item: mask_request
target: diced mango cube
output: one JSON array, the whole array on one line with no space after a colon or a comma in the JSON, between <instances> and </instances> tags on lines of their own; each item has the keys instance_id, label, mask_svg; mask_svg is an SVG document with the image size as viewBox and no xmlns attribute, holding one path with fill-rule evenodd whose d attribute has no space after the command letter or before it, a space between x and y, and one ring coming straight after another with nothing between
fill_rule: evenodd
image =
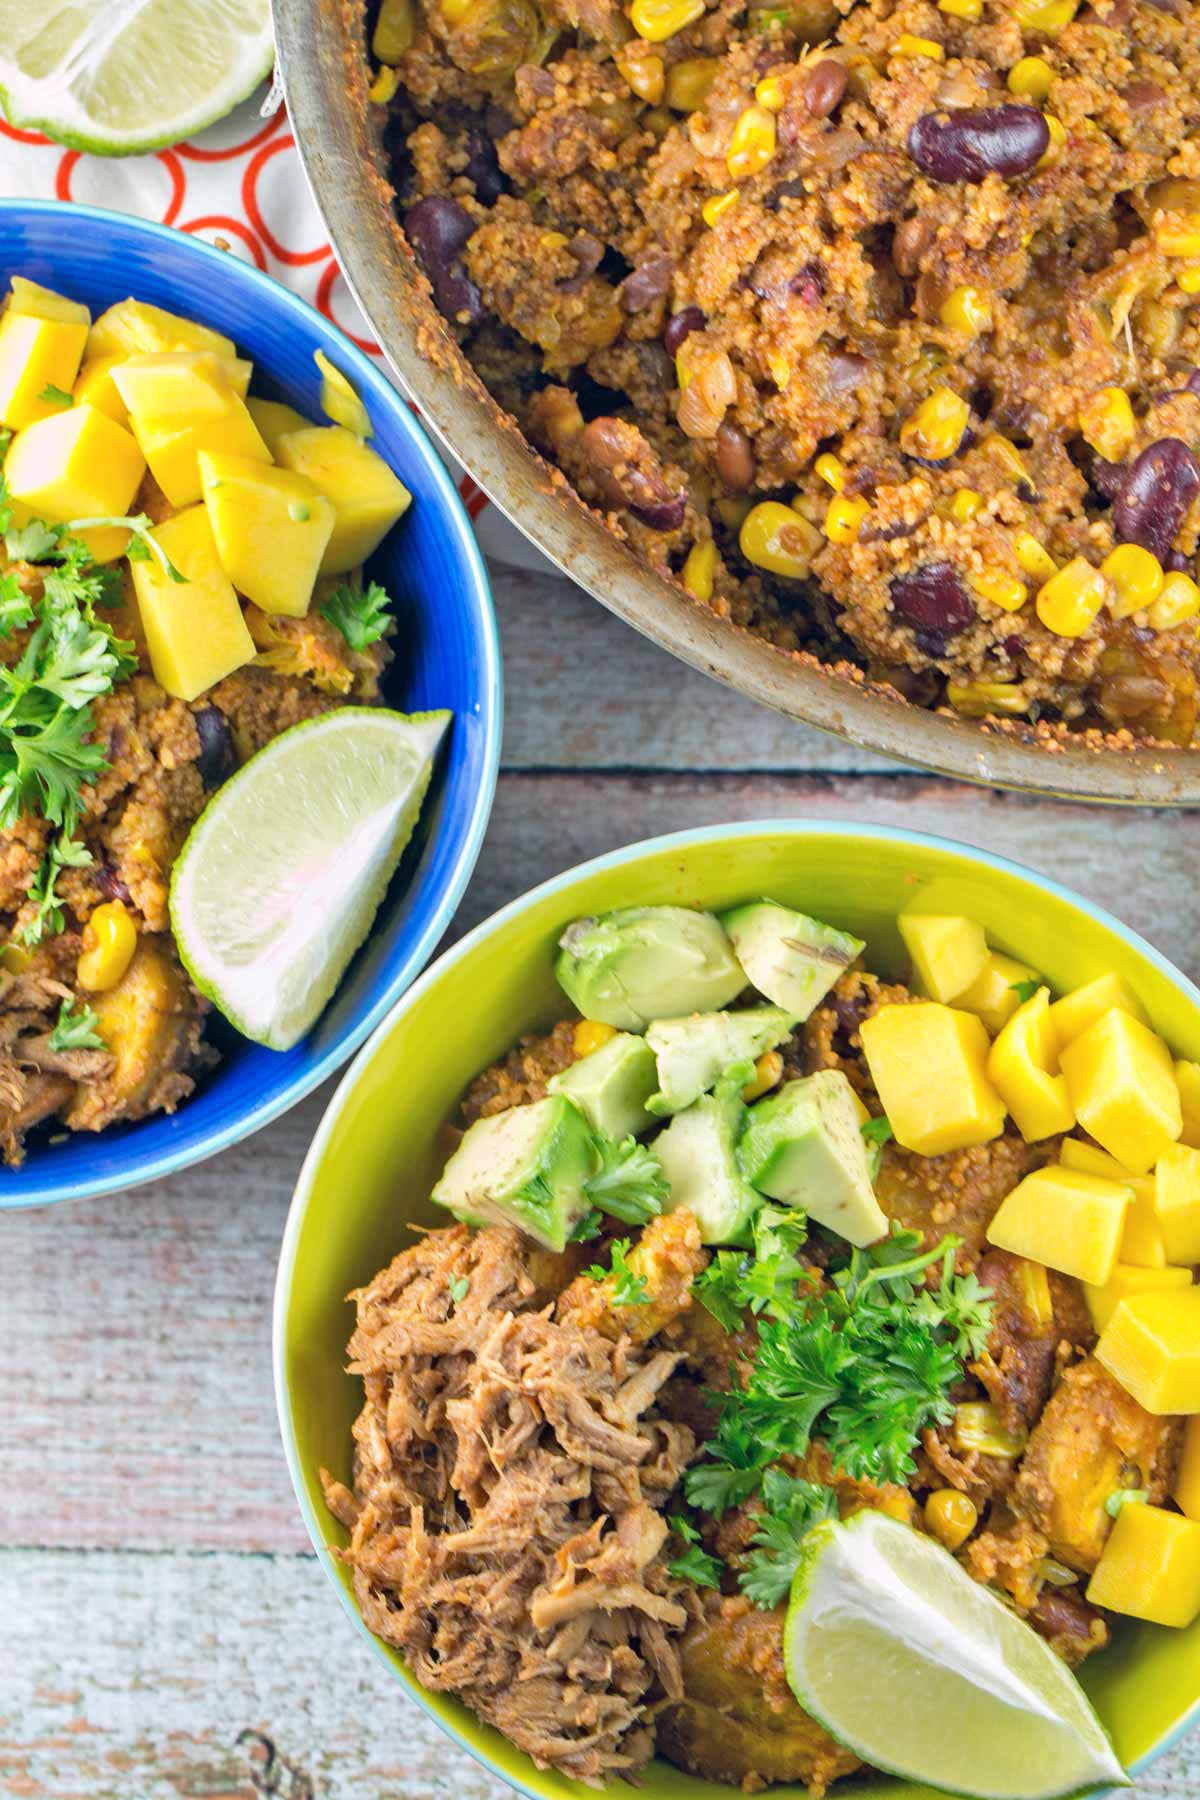
<instances>
[{"instance_id":1,"label":"diced mango cube","mask_svg":"<svg viewBox=\"0 0 1200 1800\"><path fill-rule=\"evenodd\" d=\"M8 310L29 316L90 327L90 314L86 305L19 275L11 277L11 291Z\"/></svg>"},{"instance_id":2,"label":"diced mango cube","mask_svg":"<svg viewBox=\"0 0 1200 1800\"><path fill-rule=\"evenodd\" d=\"M1173 1496L1184 1514L1192 1520L1200 1521L1200 1413L1185 1420L1183 1442L1173 1487Z\"/></svg>"},{"instance_id":3,"label":"diced mango cube","mask_svg":"<svg viewBox=\"0 0 1200 1800\"><path fill-rule=\"evenodd\" d=\"M1108 1321L1096 1349L1096 1356L1145 1410L1156 1415L1200 1413L1200 1288L1193 1285L1154 1292L1144 1291L1121 1300Z\"/></svg>"},{"instance_id":4,"label":"diced mango cube","mask_svg":"<svg viewBox=\"0 0 1200 1800\"><path fill-rule=\"evenodd\" d=\"M1130 1187L1079 1171L1052 1165L1029 1174L1003 1200L987 1231L989 1243L1101 1288L1108 1282L1116 1265L1127 1209L1134 1196Z\"/></svg>"},{"instance_id":5,"label":"diced mango cube","mask_svg":"<svg viewBox=\"0 0 1200 1800\"><path fill-rule=\"evenodd\" d=\"M1154 1206L1163 1236L1167 1262L1178 1265L1200 1264L1200 1150L1181 1144L1172 1144L1165 1149L1154 1169Z\"/></svg>"},{"instance_id":6,"label":"diced mango cube","mask_svg":"<svg viewBox=\"0 0 1200 1800\"><path fill-rule=\"evenodd\" d=\"M1191 1272L1181 1268L1147 1268L1118 1261L1107 1283L1102 1286L1084 1283L1084 1293L1093 1324L1097 1332L1102 1332L1119 1303L1132 1295L1185 1288L1191 1285Z\"/></svg>"},{"instance_id":7,"label":"diced mango cube","mask_svg":"<svg viewBox=\"0 0 1200 1800\"><path fill-rule=\"evenodd\" d=\"M1160 1507L1128 1503L1121 1508L1087 1589L1087 1601L1103 1608L1165 1626L1180 1628L1190 1625L1200 1614L1200 1523Z\"/></svg>"},{"instance_id":8,"label":"diced mango cube","mask_svg":"<svg viewBox=\"0 0 1200 1800\"><path fill-rule=\"evenodd\" d=\"M989 1039L977 1016L933 1003L885 1007L861 1024L860 1033L870 1072L898 1143L919 1154L936 1155L990 1141L1004 1129L1005 1105L986 1077Z\"/></svg>"},{"instance_id":9,"label":"diced mango cube","mask_svg":"<svg viewBox=\"0 0 1200 1800\"><path fill-rule=\"evenodd\" d=\"M181 508L201 497L198 457L201 451L238 455L269 463L271 458L244 402L231 383L228 361L210 352L171 352L133 357L113 367L112 379L129 409L131 425L155 479L172 505Z\"/></svg>"},{"instance_id":10,"label":"diced mango cube","mask_svg":"<svg viewBox=\"0 0 1200 1800\"><path fill-rule=\"evenodd\" d=\"M1063 1047L1061 1065L1078 1121L1099 1144L1136 1175L1148 1172L1167 1145L1178 1138L1182 1124L1179 1096L1171 1056L1164 1041L1128 1011L1114 1005Z\"/></svg>"},{"instance_id":11,"label":"diced mango cube","mask_svg":"<svg viewBox=\"0 0 1200 1800\"><path fill-rule=\"evenodd\" d=\"M1082 1033L1104 1013L1116 1006L1144 1024L1150 1024L1144 1009L1123 978L1110 971L1066 995L1052 1006L1051 1015L1060 1046L1064 1046Z\"/></svg>"},{"instance_id":12,"label":"diced mango cube","mask_svg":"<svg viewBox=\"0 0 1200 1800\"><path fill-rule=\"evenodd\" d=\"M128 424L128 410L112 379L112 369L124 360L120 354L85 359L81 367L72 392L76 403L90 405L124 426Z\"/></svg>"},{"instance_id":13,"label":"diced mango cube","mask_svg":"<svg viewBox=\"0 0 1200 1800\"><path fill-rule=\"evenodd\" d=\"M1153 1176L1135 1176L1105 1152L1093 1145L1077 1139L1066 1138L1060 1148L1060 1162L1064 1167L1072 1168L1129 1186L1134 1190L1134 1198L1128 1209L1118 1255L1118 1263L1162 1269L1167 1263L1165 1247L1155 1208L1155 1184Z\"/></svg>"},{"instance_id":14,"label":"diced mango cube","mask_svg":"<svg viewBox=\"0 0 1200 1800\"><path fill-rule=\"evenodd\" d=\"M8 450L4 471L12 498L28 506L34 515L58 524L85 518L125 516L144 475L145 462L132 434L104 414L88 406L76 406L34 423L18 434ZM123 549L127 534L120 534Z\"/></svg>"},{"instance_id":15,"label":"diced mango cube","mask_svg":"<svg viewBox=\"0 0 1200 1800\"><path fill-rule=\"evenodd\" d=\"M279 438L288 433L312 429L317 429L315 422L307 418L289 405L251 395L247 400L247 405L256 426L273 457Z\"/></svg>"},{"instance_id":16,"label":"diced mango cube","mask_svg":"<svg viewBox=\"0 0 1200 1800\"><path fill-rule=\"evenodd\" d=\"M277 441L274 454L279 465L306 475L333 504L336 517L334 530L322 561L322 573L344 573L366 561L412 500L409 492L378 454L341 426L315 427L284 434Z\"/></svg>"},{"instance_id":17,"label":"diced mango cube","mask_svg":"<svg viewBox=\"0 0 1200 1800\"><path fill-rule=\"evenodd\" d=\"M1175 1063L1175 1073L1180 1095L1183 1124L1180 1141L1191 1147L1200 1148L1200 1062L1180 1060Z\"/></svg>"},{"instance_id":18,"label":"diced mango cube","mask_svg":"<svg viewBox=\"0 0 1200 1800\"><path fill-rule=\"evenodd\" d=\"M222 566L236 588L265 612L302 618L308 611L322 556L334 527L334 507L305 476L248 458L201 452L199 462L204 498Z\"/></svg>"},{"instance_id":19,"label":"diced mango cube","mask_svg":"<svg viewBox=\"0 0 1200 1800\"><path fill-rule=\"evenodd\" d=\"M153 536L186 581L176 583L155 558L133 562L130 567L154 677L167 692L189 703L257 654L233 587L220 564L216 543L205 506L199 505L169 517L154 529Z\"/></svg>"},{"instance_id":20,"label":"diced mango cube","mask_svg":"<svg viewBox=\"0 0 1200 1800\"><path fill-rule=\"evenodd\" d=\"M1035 979L1032 969L998 952L989 951L983 967L975 981L956 998L955 1004L961 1009L978 1014L990 1034L996 1035L1013 1015L1021 1003L1017 985Z\"/></svg>"},{"instance_id":21,"label":"diced mango cube","mask_svg":"<svg viewBox=\"0 0 1200 1800\"><path fill-rule=\"evenodd\" d=\"M109 308L97 318L92 327L88 344L88 358L116 353L124 357L141 354L178 350L209 351L220 356L235 357L237 353L233 340L211 328L147 303L130 298Z\"/></svg>"},{"instance_id":22,"label":"diced mango cube","mask_svg":"<svg viewBox=\"0 0 1200 1800\"><path fill-rule=\"evenodd\" d=\"M922 992L935 1001L949 1005L980 976L987 958L986 938L978 923L964 916L902 913L897 920L898 928L911 958Z\"/></svg>"},{"instance_id":23,"label":"diced mango cube","mask_svg":"<svg viewBox=\"0 0 1200 1800\"><path fill-rule=\"evenodd\" d=\"M1071 1129L1076 1121L1065 1080L1059 1071L1057 1039L1050 1018L1049 989L1042 986L1032 998L1022 1004L997 1037L989 1055L987 1070L991 1082L1005 1102L1022 1136L1030 1143Z\"/></svg>"},{"instance_id":24,"label":"diced mango cube","mask_svg":"<svg viewBox=\"0 0 1200 1800\"><path fill-rule=\"evenodd\" d=\"M57 390L70 396L77 374L87 336L87 325L17 311L10 305L0 320L0 424L17 430L62 411L64 403L46 390Z\"/></svg>"}]
</instances>

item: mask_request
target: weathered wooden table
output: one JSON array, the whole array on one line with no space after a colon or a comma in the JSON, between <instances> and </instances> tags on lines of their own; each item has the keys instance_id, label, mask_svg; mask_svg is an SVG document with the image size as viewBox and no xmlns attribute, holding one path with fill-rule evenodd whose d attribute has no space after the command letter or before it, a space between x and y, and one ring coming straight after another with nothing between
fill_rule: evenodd
<instances>
[{"instance_id":1,"label":"weathered wooden table","mask_svg":"<svg viewBox=\"0 0 1200 1800\"><path fill-rule=\"evenodd\" d=\"M454 1749L398 1691L350 1629L309 1552L277 1439L269 1359L270 1303L278 1243L295 1176L329 1089L246 1144L174 1180L112 1199L0 1218L0 1793L4 1800L328 1800L498 1800L507 1791ZM666 830L740 819L810 816L917 826L998 850L1051 874L1119 913L1194 977L1200 974L1195 925L1196 820L1177 814L1113 813L980 791L890 765L789 725L675 663L561 580L500 572L496 583L508 681L504 766L490 833L455 929L460 932L542 878L603 850ZM1143 1800L1200 1800L1200 1733L1137 1784Z\"/></svg>"}]
</instances>

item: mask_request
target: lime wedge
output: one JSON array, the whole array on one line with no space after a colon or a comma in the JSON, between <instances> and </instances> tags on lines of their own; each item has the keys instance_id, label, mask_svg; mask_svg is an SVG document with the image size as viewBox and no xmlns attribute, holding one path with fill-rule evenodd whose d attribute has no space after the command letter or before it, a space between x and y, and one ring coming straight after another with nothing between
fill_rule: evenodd
<instances>
[{"instance_id":1,"label":"lime wedge","mask_svg":"<svg viewBox=\"0 0 1200 1800\"><path fill-rule=\"evenodd\" d=\"M113 155L137 153L182 140L226 115L268 75L273 57L269 0L0 0L0 100L10 123L39 130L74 149Z\"/></svg>"},{"instance_id":2,"label":"lime wedge","mask_svg":"<svg viewBox=\"0 0 1200 1800\"><path fill-rule=\"evenodd\" d=\"M800 1704L865 1762L894 1774L981 1800L1046 1800L1102 1785L1130 1785L1086 1696L1070 1672L1031 1627L965 1573L938 1544L879 1512L864 1511L843 1522L826 1522L810 1532L793 1584L785 1626L785 1665L789 1683Z\"/></svg>"},{"instance_id":3,"label":"lime wedge","mask_svg":"<svg viewBox=\"0 0 1200 1800\"><path fill-rule=\"evenodd\" d=\"M290 729L268 744L219 790L192 829L173 870L170 900L171 921L182 958L196 984L245 1036L279 1050L291 1048L314 1024L364 937L415 825L431 776L434 755L451 716L444 711L407 715L379 708L345 707Z\"/></svg>"}]
</instances>

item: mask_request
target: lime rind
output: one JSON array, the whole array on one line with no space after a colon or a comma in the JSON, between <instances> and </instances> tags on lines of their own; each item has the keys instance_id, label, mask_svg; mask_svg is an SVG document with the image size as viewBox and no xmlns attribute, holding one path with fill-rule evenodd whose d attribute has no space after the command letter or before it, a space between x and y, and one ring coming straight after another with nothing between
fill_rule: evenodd
<instances>
[{"instance_id":1,"label":"lime rind","mask_svg":"<svg viewBox=\"0 0 1200 1800\"><path fill-rule=\"evenodd\" d=\"M179 953L194 983L242 1034L273 1049L289 1050L315 1023L367 933L415 826L430 783L437 750L452 715L442 711L406 715L375 707L344 707L281 733L215 793L191 831L172 872L170 910Z\"/></svg>"},{"instance_id":2,"label":"lime rind","mask_svg":"<svg viewBox=\"0 0 1200 1800\"><path fill-rule=\"evenodd\" d=\"M1054 1800L1130 1784L1095 1713L1070 1671L1035 1632L988 1590L975 1583L938 1544L883 1514L867 1510L845 1521L824 1522L807 1537L794 1580L784 1631L785 1670L799 1704L866 1763L900 1777L973 1800Z\"/></svg>"},{"instance_id":3,"label":"lime rind","mask_svg":"<svg viewBox=\"0 0 1200 1800\"><path fill-rule=\"evenodd\" d=\"M194 135L226 116L268 77L274 56L268 0L107 0L103 8L81 8L72 0L46 0L38 7L25 0L0 0L0 105L13 126L40 131L72 149L115 157L150 152Z\"/></svg>"}]
</instances>

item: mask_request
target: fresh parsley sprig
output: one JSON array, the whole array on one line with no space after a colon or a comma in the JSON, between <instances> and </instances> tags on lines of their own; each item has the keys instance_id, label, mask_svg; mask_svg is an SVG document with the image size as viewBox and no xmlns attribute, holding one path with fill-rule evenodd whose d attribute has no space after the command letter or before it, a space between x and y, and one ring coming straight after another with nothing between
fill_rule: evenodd
<instances>
[{"instance_id":1,"label":"fresh parsley sprig","mask_svg":"<svg viewBox=\"0 0 1200 1800\"><path fill-rule=\"evenodd\" d=\"M669 1193L669 1185L659 1158L650 1147L640 1144L630 1135L618 1143L605 1133L596 1133L596 1144L601 1160L600 1169L583 1184L586 1197L600 1210L629 1224L640 1225L659 1214Z\"/></svg>"},{"instance_id":2,"label":"fresh parsley sprig","mask_svg":"<svg viewBox=\"0 0 1200 1800\"><path fill-rule=\"evenodd\" d=\"M340 632L352 650L361 652L385 635L392 621L389 596L378 583L371 581L361 591L347 583L338 587L318 608L321 615Z\"/></svg>"},{"instance_id":3,"label":"fresh parsley sprig","mask_svg":"<svg viewBox=\"0 0 1200 1800\"><path fill-rule=\"evenodd\" d=\"M793 1477L776 1468L767 1468L762 1483L762 1509L751 1543L755 1546L746 1557L738 1573L739 1586L755 1606L769 1611L787 1599L799 1562L804 1539L817 1523L839 1517L836 1492L826 1485Z\"/></svg>"},{"instance_id":4,"label":"fresh parsley sprig","mask_svg":"<svg viewBox=\"0 0 1200 1800\"><path fill-rule=\"evenodd\" d=\"M610 1247L610 1267L606 1268L601 1264L592 1264L584 1272L589 1279L596 1281L613 1280L611 1303L614 1307L650 1305L650 1298L647 1292L647 1278L629 1267L626 1259L631 1246L631 1240L627 1238L614 1239Z\"/></svg>"},{"instance_id":5,"label":"fresh parsley sprig","mask_svg":"<svg viewBox=\"0 0 1200 1800\"><path fill-rule=\"evenodd\" d=\"M74 1001L70 998L62 1000L57 1022L50 1035L49 1048L53 1051L67 1051L77 1049L106 1049L105 1041L96 1030L98 1022L97 1014L89 1007L85 1005L76 1013Z\"/></svg>"},{"instance_id":6,"label":"fresh parsley sprig","mask_svg":"<svg viewBox=\"0 0 1200 1800\"><path fill-rule=\"evenodd\" d=\"M668 1573L680 1579L687 1580L698 1586L719 1589L724 1565L720 1559L704 1551L700 1542L700 1533L684 1515L671 1515L668 1520L671 1530L686 1545L683 1553L668 1564Z\"/></svg>"}]
</instances>

